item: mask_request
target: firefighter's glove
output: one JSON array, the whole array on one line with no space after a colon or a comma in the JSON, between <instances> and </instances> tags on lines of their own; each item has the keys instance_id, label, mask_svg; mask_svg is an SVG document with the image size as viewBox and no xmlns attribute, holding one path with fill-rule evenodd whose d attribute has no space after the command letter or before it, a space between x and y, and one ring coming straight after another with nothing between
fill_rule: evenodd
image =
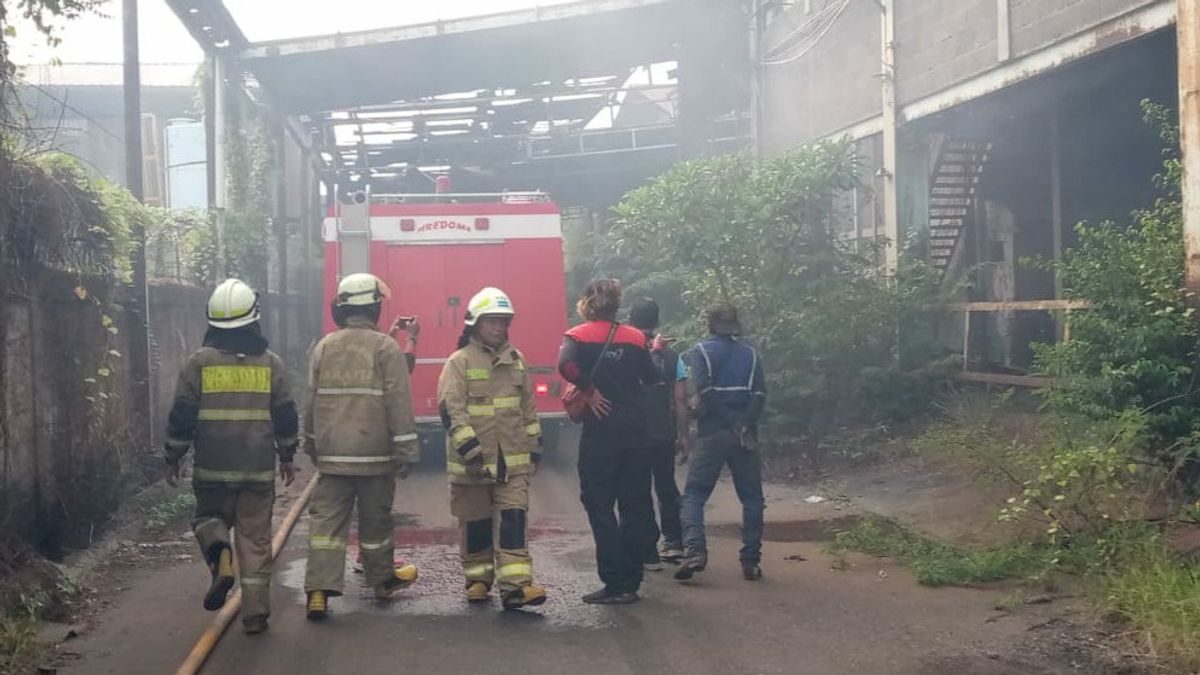
<instances>
[{"instance_id":1,"label":"firefighter's glove","mask_svg":"<svg viewBox=\"0 0 1200 675\"><path fill-rule=\"evenodd\" d=\"M478 454L466 462L464 466L467 475L472 478L479 479L488 478L489 476L483 460L482 454Z\"/></svg>"},{"instance_id":2,"label":"firefighter's glove","mask_svg":"<svg viewBox=\"0 0 1200 675\"><path fill-rule=\"evenodd\" d=\"M397 475L401 480L405 480L409 477L410 471L410 466L406 459L401 458L397 462Z\"/></svg>"}]
</instances>

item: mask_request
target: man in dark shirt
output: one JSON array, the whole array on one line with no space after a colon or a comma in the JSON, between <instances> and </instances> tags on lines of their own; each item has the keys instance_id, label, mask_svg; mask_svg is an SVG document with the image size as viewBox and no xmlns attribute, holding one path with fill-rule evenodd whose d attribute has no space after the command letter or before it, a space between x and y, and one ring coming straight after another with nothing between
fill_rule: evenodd
<instances>
[{"instance_id":1,"label":"man in dark shirt","mask_svg":"<svg viewBox=\"0 0 1200 675\"><path fill-rule=\"evenodd\" d=\"M663 561L677 563L683 558L682 529L680 518L680 493L675 480L675 458L685 461L689 451L689 429L687 413L686 368L679 354L665 344L669 341L656 334L660 321L659 306L652 298L642 298L632 302L629 319L631 324L645 333L648 344L652 344L651 357L660 379L646 388L647 432L646 439L652 462L653 488L657 496L659 521L649 523L654 537L643 559L647 570L663 570ZM662 540L661 554L656 546L660 533Z\"/></svg>"},{"instance_id":2,"label":"man in dark shirt","mask_svg":"<svg viewBox=\"0 0 1200 675\"><path fill-rule=\"evenodd\" d=\"M766 387L761 358L756 350L738 339L742 331L736 308L726 302L709 307L707 321L711 336L686 354L701 401L701 409L698 420L699 446L689 471L682 501L682 519L688 556L674 577L679 580L687 580L707 566L707 551L704 527L704 507L725 465L729 465L737 495L743 506L742 547L739 555L744 578L751 581L761 578L761 544L765 503L763 495L761 455L758 446L757 426L765 404Z\"/></svg>"}]
</instances>

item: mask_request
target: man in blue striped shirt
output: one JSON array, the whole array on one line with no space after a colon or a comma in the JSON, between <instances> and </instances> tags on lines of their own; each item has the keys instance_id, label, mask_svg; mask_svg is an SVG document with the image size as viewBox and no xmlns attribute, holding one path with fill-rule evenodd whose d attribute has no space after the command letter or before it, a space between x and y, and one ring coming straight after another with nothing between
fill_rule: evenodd
<instances>
[{"instance_id":1,"label":"man in blue striped shirt","mask_svg":"<svg viewBox=\"0 0 1200 675\"><path fill-rule=\"evenodd\" d=\"M710 337L685 354L701 400L698 418L699 448L694 457L688 475L681 506L687 557L674 578L686 581L707 566L707 549L704 528L704 507L725 465L729 466L737 495L743 506L743 544L739 556L744 579L751 580L761 579L761 545L765 504L763 495L762 460L758 444L757 426L765 405L766 389L762 360L757 350L740 340L742 329L735 306L720 302L708 309L707 318Z\"/></svg>"}]
</instances>

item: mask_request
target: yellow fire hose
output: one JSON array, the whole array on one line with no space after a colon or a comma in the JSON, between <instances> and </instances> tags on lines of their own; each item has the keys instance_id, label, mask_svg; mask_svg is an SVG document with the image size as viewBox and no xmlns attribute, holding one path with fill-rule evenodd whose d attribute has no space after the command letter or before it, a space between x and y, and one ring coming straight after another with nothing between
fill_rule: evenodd
<instances>
[{"instance_id":1,"label":"yellow fire hose","mask_svg":"<svg viewBox=\"0 0 1200 675\"><path fill-rule=\"evenodd\" d=\"M176 672L176 675L196 675L217 645L222 636L239 612L241 607L241 589L239 588L229 599L191 651L188 657ZM272 560L278 557L316 486L318 477L315 474L305 487L299 498L286 515L272 541Z\"/></svg>"}]
</instances>

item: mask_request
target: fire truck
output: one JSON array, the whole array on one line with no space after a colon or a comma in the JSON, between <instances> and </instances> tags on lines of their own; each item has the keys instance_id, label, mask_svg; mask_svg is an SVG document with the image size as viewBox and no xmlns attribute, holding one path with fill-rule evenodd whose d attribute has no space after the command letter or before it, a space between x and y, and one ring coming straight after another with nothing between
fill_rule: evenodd
<instances>
[{"instance_id":1,"label":"fire truck","mask_svg":"<svg viewBox=\"0 0 1200 675\"><path fill-rule=\"evenodd\" d=\"M547 194L540 192L513 192L481 194L450 193L387 195L355 190L339 194L324 223L326 308L331 304L339 280L349 273L370 272L385 281L393 295L383 303L381 327L388 326L396 316L417 316L422 329L412 379L413 402L421 433L424 463L438 462L445 450L436 392L438 376L461 335L467 301L486 285L501 288L510 296L518 313L511 330L511 342L522 351L531 374L548 450L553 449L565 417L558 399L564 384L557 373L557 353L567 324L565 279L560 209ZM336 329L327 314L325 332Z\"/></svg>"}]
</instances>

